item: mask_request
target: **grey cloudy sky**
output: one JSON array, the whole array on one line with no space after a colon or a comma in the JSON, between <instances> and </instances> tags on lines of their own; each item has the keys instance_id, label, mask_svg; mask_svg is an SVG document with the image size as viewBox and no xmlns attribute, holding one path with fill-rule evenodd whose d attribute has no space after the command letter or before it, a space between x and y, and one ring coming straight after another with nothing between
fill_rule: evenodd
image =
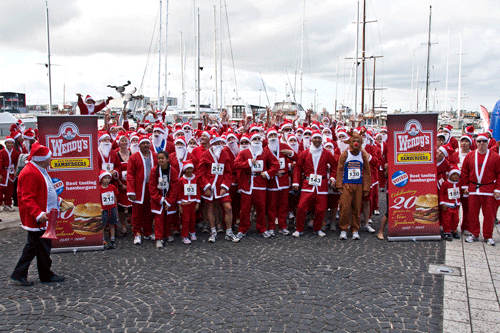
<instances>
[{"instance_id":1,"label":"grey cloudy sky","mask_svg":"<svg viewBox=\"0 0 500 333\"><path fill-rule=\"evenodd\" d=\"M377 60L377 86L388 89L376 93L376 106L382 103L389 109L416 110L417 69L418 73L418 101L420 111L424 104L427 47L429 5L433 6L432 31L431 65L430 109L457 109L460 35L463 35L462 60L462 108L478 110L480 104L491 110L500 96L500 51L498 47L500 5L494 0L443 0L437 1L367 0L367 19L378 21L367 25L366 55L384 56ZM54 103L62 103L64 85L66 101L75 101L75 93L89 94L97 99L116 93L105 85L125 83L128 79L146 95L157 96L158 68L157 17L160 0L129 1L71 0L49 0L52 63L57 64L52 70ZM227 10L234 62L235 75L232 66L225 13L223 13L223 76L226 105L236 94L236 80L239 98L250 104L267 104L260 75L264 78L271 104L284 99L287 82L299 89L298 73L300 66L302 0L274 1L255 0L246 2L227 0ZM332 111L337 90L338 104L354 105L354 90L353 61L344 59L354 56L356 33L356 0L306 0L304 60L303 104L307 109L313 102L316 89L318 107ZM2 61L1 90L26 92L28 103L48 103L48 82L46 68L36 63L47 63L47 47L45 1L7 1L0 14L0 52ZM193 1L169 1L168 48L168 90L170 96L181 97L180 34L182 30L186 55L185 73L187 102L194 99ZM202 102L214 103L214 38L213 11L219 0L196 0L196 6L200 8L201 26ZM367 60L367 86L372 86L373 60ZM449 30L449 72L447 99L445 93ZM366 92L367 105L371 107L371 91ZM411 92L412 66L415 89ZM152 54L148 55L153 35ZM338 85L336 72L338 66Z\"/></svg>"}]
</instances>

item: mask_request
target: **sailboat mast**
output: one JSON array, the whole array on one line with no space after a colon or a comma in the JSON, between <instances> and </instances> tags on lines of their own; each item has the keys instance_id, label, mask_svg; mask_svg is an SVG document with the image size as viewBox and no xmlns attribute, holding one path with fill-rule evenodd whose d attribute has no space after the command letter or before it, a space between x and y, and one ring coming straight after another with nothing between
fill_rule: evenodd
<instances>
[{"instance_id":1,"label":"sailboat mast","mask_svg":"<svg viewBox=\"0 0 500 333\"><path fill-rule=\"evenodd\" d=\"M366 0L363 0L363 12L362 33L362 73L361 94L361 114L364 115L364 106L365 84L365 43L366 21Z\"/></svg>"},{"instance_id":2,"label":"sailboat mast","mask_svg":"<svg viewBox=\"0 0 500 333\"><path fill-rule=\"evenodd\" d=\"M220 76L220 108L222 112L222 107L224 103L222 92L222 0L219 0L219 52L220 60L219 58L220 64Z\"/></svg>"},{"instance_id":3,"label":"sailboat mast","mask_svg":"<svg viewBox=\"0 0 500 333\"><path fill-rule=\"evenodd\" d=\"M167 85L168 73L167 69L168 69L167 65L168 49L168 42L167 44L168 38L168 7L169 1L167 0L166 3L166 18L165 37L165 81L164 85L165 93L164 102L164 106L167 106L168 100L168 94Z\"/></svg>"},{"instance_id":4,"label":"sailboat mast","mask_svg":"<svg viewBox=\"0 0 500 333\"><path fill-rule=\"evenodd\" d=\"M462 42L463 36L461 32L460 39L460 44L459 63L459 67L458 86L458 106L457 110L458 114L457 113L458 117L460 117L461 107L461 87L462 67Z\"/></svg>"},{"instance_id":5,"label":"sailboat mast","mask_svg":"<svg viewBox=\"0 0 500 333\"><path fill-rule=\"evenodd\" d=\"M160 99L161 77L161 63L162 65L161 57L161 53L162 27L161 29L162 23L162 0L160 0L159 17L159 45L158 49L159 55L158 53L159 59L158 79L158 98L157 109L161 109Z\"/></svg>"},{"instance_id":6,"label":"sailboat mast","mask_svg":"<svg viewBox=\"0 0 500 333\"><path fill-rule=\"evenodd\" d=\"M303 7L302 24L302 28L301 47L301 52L300 59L301 63L300 68L300 103L302 106L303 81L303 72L304 52L304 40L305 20L305 0L303 0Z\"/></svg>"},{"instance_id":7,"label":"sailboat mast","mask_svg":"<svg viewBox=\"0 0 500 333\"><path fill-rule=\"evenodd\" d=\"M356 35L355 56L355 99L354 114L356 118L357 116L357 98L358 78L358 72L357 68L358 66L358 57L359 27L359 0L357 2L357 8L356 29Z\"/></svg>"},{"instance_id":8,"label":"sailboat mast","mask_svg":"<svg viewBox=\"0 0 500 333\"><path fill-rule=\"evenodd\" d=\"M425 106L425 110L426 114L429 111L428 106L428 99L429 101L428 93L429 87L430 67L430 57L431 37L431 22L432 10L432 6L430 6L429 25L428 47L427 62L427 68L426 83L426 87Z\"/></svg>"},{"instance_id":9,"label":"sailboat mast","mask_svg":"<svg viewBox=\"0 0 500 333\"><path fill-rule=\"evenodd\" d=\"M196 118L199 119L200 115L200 20L199 7L197 10L197 82L196 111Z\"/></svg>"},{"instance_id":10,"label":"sailboat mast","mask_svg":"<svg viewBox=\"0 0 500 333\"><path fill-rule=\"evenodd\" d=\"M181 84L182 96L181 107L184 108L185 104L185 89L184 70L184 53L182 31L180 33L180 47L181 67Z\"/></svg>"},{"instance_id":11,"label":"sailboat mast","mask_svg":"<svg viewBox=\"0 0 500 333\"><path fill-rule=\"evenodd\" d=\"M446 73L445 92L445 100L444 107L445 113L447 112L447 108L448 92L448 88L449 70L449 64L450 46L450 30L448 27L448 47L447 54Z\"/></svg>"},{"instance_id":12,"label":"sailboat mast","mask_svg":"<svg viewBox=\"0 0 500 333\"><path fill-rule=\"evenodd\" d=\"M46 13L47 33L47 40L48 60L48 67L49 87L49 105L48 110L49 108L49 114L52 114L52 101L51 80L51 64L50 47L50 43L49 22L49 16L48 1L46 1Z\"/></svg>"},{"instance_id":13,"label":"sailboat mast","mask_svg":"<svg viewBox=\"0 0 500 333\"><path fill-rule=\"evenodd\" d=\"M214 67L215 71L214 69L215 95L215 110L219 109L218 108L218 86L217 71L218 73L217 66L218 59L217 56L217 12L215 4L213 7L214 11ZM222 107L221 110L222 112Z\"/></svg>"}]
</instances>

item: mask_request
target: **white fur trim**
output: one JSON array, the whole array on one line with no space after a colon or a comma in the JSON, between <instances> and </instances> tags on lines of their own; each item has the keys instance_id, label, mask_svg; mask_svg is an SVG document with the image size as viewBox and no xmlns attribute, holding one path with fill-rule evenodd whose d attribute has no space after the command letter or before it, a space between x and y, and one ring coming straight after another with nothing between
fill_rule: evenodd
<instances>
[{"instance_id":1,"label":"white fur trim","mask_svg":"<svg viewBox=\"0 0 500 333\"><path fill-rule=\"evenodd\" d=\"M52 156L52 152L50 150L49 153L47 155L43 156L33 156L32 159L33 161L38 162L42 162L46 160Z\"/></svg>"}]
</instances>

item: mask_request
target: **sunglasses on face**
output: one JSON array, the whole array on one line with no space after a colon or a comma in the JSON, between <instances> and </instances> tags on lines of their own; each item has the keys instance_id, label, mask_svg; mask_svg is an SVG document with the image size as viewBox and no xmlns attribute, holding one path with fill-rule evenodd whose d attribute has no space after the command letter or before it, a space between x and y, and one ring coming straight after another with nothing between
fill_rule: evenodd
<instances>
[{"instance_id":1,"label":"sunglasses on face","mask_svg":"<svg viewBox=\"0 0 500 333\"><path fill-rule=\"evenodd\" d=\"M481 143L485 143L488 141L484 140L479 140L476 142Z\"/></svg>"}]
</instances>

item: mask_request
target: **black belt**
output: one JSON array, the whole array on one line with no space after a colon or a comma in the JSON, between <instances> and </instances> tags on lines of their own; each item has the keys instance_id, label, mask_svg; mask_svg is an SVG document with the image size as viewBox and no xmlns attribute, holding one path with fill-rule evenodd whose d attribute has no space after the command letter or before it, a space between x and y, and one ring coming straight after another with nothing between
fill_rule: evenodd
<instances>
[{"instance_id":1,"label":"black belt","mask_svg":"<svg viewBox=\"0 0 500 333\"><path fill-rule=\"evenodd\" d=\"M492 182L485 184L472 182L472 180L471 183L474 183L472 184L476 185L476 190L480 188L481 186L494 184L496 182Z\"/></svg>"},{"instance_id":2,"label":"black belt","mask_svg":"<svg viewBox=\"0 0 500 333\"><path fill-rule=\"evenodd\" d=\"M257 177L260 176L262 175L259 173L250 173L246 172L245 174Z\"/></svg>"}]
</instances>

